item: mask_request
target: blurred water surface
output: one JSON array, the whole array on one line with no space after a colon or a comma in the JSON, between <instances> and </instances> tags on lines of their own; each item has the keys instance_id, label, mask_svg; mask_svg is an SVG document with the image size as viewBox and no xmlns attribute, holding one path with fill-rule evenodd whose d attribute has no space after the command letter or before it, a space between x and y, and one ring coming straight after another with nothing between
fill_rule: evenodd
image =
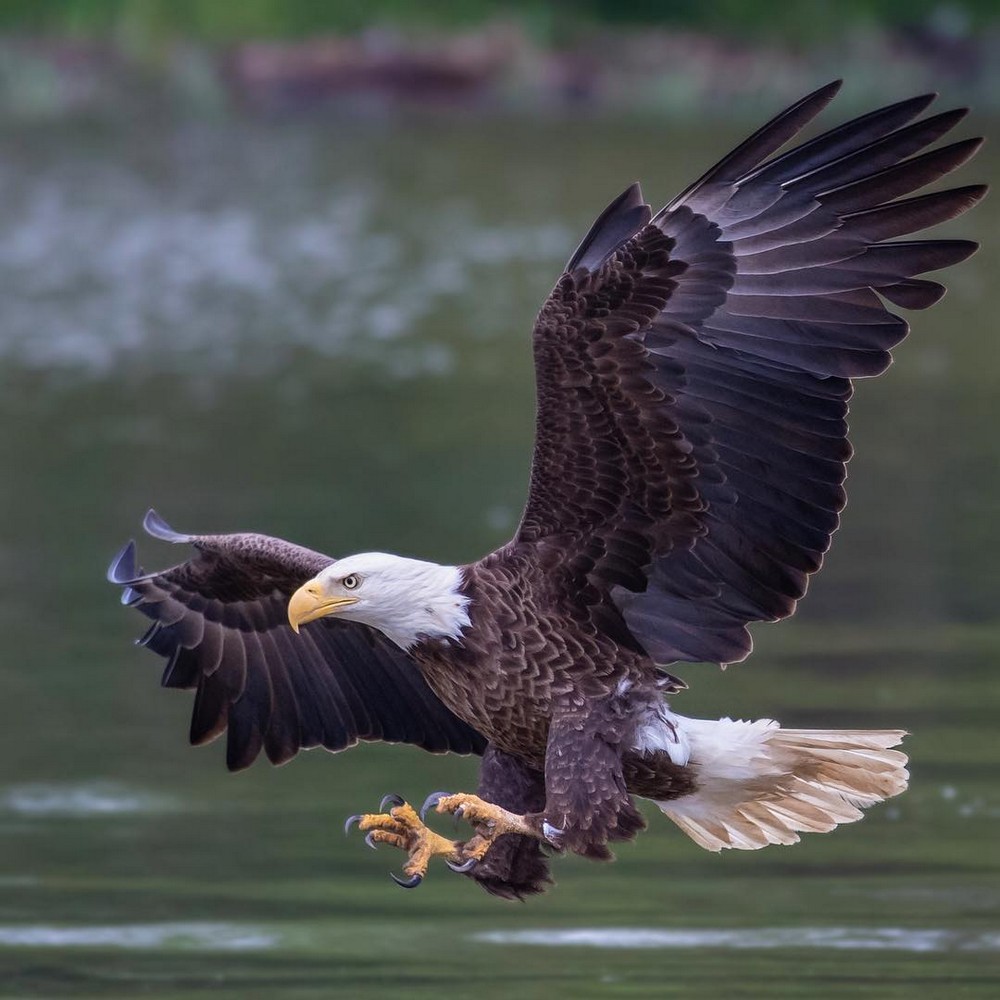
<instances>
[{"instance_id":1,"label":"blurred water surface","mask_svg":"<svg viewBox=\"0 0 1000 1000\"><path fill-rule=\"evenodd\" d=\"M996 682L1000 470L996 325L986 297L998 268L996 197L948 231L988 241L982 253L948 276L950 296L917 325L891 372L855 397L849 510L825 569L794 621L758 630L753 661L726 672L691 666L678 708L690 715L774 715L791 725L902 726L912 731L913 788L857 825L786 848L717 857L703 853L661 818L610 867L560 860L557 891L525 906L502 904L440 867L416 893L399 892L385 874L400 858L341 836L342 819L393 790L420 801L432 789L473 787L475 762L375 746L227 775L220 746L194 751L185 746L189 696L157 689L159 660L129 643L142 624L101 580L106 563L152 503L182 531L260 529L337 553L376 548L454 561L471 560L510 537L525 494L534 413L528 335L535 311L596 211L637 176L653 202L666 200L742 134L648 122L469 119L39 126L0 137L0 389L0 634L0 995L11 996L517 996L995 996L1000 968ZM146 566L168 565L179 553L148 539L141 548ZM989 179L998 162L989 148L961 182Z\"/></svg>"}]
</instances>

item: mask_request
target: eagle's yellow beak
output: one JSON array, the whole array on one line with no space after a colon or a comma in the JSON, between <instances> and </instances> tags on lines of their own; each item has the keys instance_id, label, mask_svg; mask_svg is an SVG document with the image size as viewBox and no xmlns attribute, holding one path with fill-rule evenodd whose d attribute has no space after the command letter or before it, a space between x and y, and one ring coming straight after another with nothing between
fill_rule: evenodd
<instances>
[{"instance_id":1,"label":"eagle's yellow beak","mask_svg":"<svg viewBox=\"0 0 1000 1000\"><path fill-rule=\"evenodd\" d=\"M294 632L298 633L301 625L334 613L350 605L357 603L358 598L346 596L329 597L321 583L314 579L306 583L293 594L288 605L288 620Z\"/></svg>"}]
</instances>

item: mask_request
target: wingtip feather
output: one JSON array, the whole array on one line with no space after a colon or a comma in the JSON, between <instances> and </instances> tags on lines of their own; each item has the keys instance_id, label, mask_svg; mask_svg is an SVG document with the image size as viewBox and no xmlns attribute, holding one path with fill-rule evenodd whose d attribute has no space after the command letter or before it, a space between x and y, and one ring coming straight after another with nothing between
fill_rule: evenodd
<instances>
[{"instance_id":1,"label":"wingtip feather","mask_svg":"<svg viewBox=\"0 0 1000 1000\"><path fill-rule=\"evenodd\" d=\"M639 182L635 181L602 212L568 262L565 270L571 273L580 268L591 271L597 270L621 244L630 238L650 220L651 210L644 200Z\"/></svg>"},{"instance_id":2,"label":"wingtip feather","mask_svg":"<svg viewBox=\"0 0 1000 1000\"><path fill-rule=\"evenodd\" d=\"M116 555L110 563L106 573L106 579L111 583L116 585L125 586L134 581L139 572L136 563L136 547L134 539L130 539Z\"/></svg>"},{"instance_id":3,"label":"wingtip feather","mask_svg":"<svg viewBox=\"0 0 1000 1000\"><path fill-rule=\"evenodd\" d=\"M193 536L177 532L160 516L154 508L150 508L143 519L142 526L146 533L153 537L172 543L187 543L193 541Z\"/></svg>"}]
</instances>

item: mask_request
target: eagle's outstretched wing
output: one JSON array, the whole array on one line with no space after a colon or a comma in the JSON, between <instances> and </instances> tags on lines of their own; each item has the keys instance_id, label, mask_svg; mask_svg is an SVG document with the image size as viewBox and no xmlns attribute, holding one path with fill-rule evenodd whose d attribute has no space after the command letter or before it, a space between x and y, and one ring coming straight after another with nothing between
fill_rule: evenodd
<instances>
[{"instance_id":1,"label":"eagle's outstretched wing","mask_svg":"<svg viewBox=\"0 0 1000 1000\"><path fill-rule=\"evenodd\" d=\"M975 138L914 156L950 130L966 112L950 111L910 124L933 99L922 96L881 109L767 160L826 105L840 85L832 84L801 100L754 134L654 217L635 184L606 210L574 256L539 315L534 334L538 412L530 494L513 546L555 544L568 555L562 560L565 598L599 610L607 622L620 612L632 636L658 661L740 661L752 648L747 623L789 616L828 547L843 507L850 378L881 373L908 328L883 302L920 310L939 300L943 286L914 276L956 263L973 253L976 244L959 240L891 241L964 212L986 192L980 185L896 201L945 175L970 157L982 142Z\"/></svg>"},{"instance_id":2,"label":"eagle's outstretched wing","mask_svg":"<svg viewBox=\"0 0 1000 1000\"><path fill-rule=\"evenodd\" d=\"M140 642L168 660L162 679L163 686L196 690L190 734L192 744L209 743L228 728L227 763L232 771L249 766L263 749L273 764L285 763L301 749L320 746L335 752L361 741L405 742L433 752L482 753L486 740L450 712L432 692L407 654L363 624L325 619L303 627L295 637L287 621L288 598L303 583L335 560L282 540L257 534L181 536L151 510L143 523L149 533L166 541L191 543L197 551L193 559L165 571L145 575L136 564L134 542L130 542L109 567L109 580L124 587L122 600L153 620Z\"/></svg>"}]
</instances>

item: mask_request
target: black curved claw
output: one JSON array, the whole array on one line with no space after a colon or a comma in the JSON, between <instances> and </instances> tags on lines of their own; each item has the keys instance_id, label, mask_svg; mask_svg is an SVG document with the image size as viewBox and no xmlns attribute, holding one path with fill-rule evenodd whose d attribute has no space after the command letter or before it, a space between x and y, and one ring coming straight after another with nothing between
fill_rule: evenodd
<instances>
[{"instance_id":1,"label":"black curved claw","mask_svg":"<svg viewBox=\"0 0 1000 1000\"><path fill-rule=\"evenodd\" d=\"M405 889L413 889L420 885L423 880L422 875L414 875L408 879L404 880L395 875L395 873L389 872L390 876L396 883L396 884Z\"/></svg>"},{"instance_id":2,"label":"black curved claw","mask_svg":"<svg viewBox=\"0 0 1000 1000\"><path fill-rule=\"evenodd\" d=\"M405 804L405 800L397 794L393 793L390 793L383 796L380 805L380 812L385 812L387 802L393 807L398 807Z\"/></svg>"},{"instance_id":3,"label":"black curved claw","mask_svg":"<svg viewBox=\"0 0 1000 1000\"><path fill-rule=\"evenodd\" d=\"M422 821L424 820L427 812L431 809L435 808L442 799L447 797L452 793L441 791L437 791L428 795L420 809L419 814Z\"/></svg>"},{"instance_id":4,"label":"black curved claw","mask_svg":"<svg viewBox=\"0 0 1000 1000\"><path fill-rule=\"evenodd\" d=\"M468 873L477 863L477 858L471 858L461 864L455 864L446 859L445 863L451 870L457 873Z\"/></svg>"},{"instance_id":5,"label":"black curved claw","mask_svg":"<svg viewBox=\"0 0 1000 1000\"><path fill-rule=\"evenodd\" d=\"M351 828L354 824L359 822L361 818L361 814L355 814L348 817L344 824L344 834L349 834Z\"/></svg>"},{"instance_id":6,"label":"black curved claw","mask_svg":"<svg viewBox=\"0 0 1000 1000\"><path fill-rule=\"evenodd\" d=\"M373 830L372 832L367 833L364 839L366 845L373 850L377 850L377 845L372 836Z\"/></svg>"}]
</instances>

